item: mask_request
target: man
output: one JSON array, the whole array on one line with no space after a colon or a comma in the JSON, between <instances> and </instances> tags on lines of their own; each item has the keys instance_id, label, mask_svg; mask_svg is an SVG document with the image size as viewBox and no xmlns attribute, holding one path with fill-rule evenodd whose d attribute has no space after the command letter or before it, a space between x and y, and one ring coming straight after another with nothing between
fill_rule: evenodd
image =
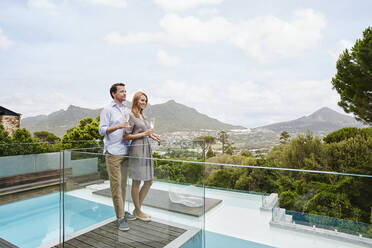
<instances>
[{"instance_id":1,"label":"man","mask_svg":"<svg viewBox=\"0 0 372 248\"><path fill-rule=\"evenodd\" d=\"M126 91L124 83L116 83L110 87L110 94L113 99L113 102L102 110L100 117L99 133L104 137L104 153L106 156L106 164L109 176L113 202L117 219L117 225L119 230L127 231L129 228L127 221L134 220L137 218L124 210L125 205L128 170L127 158L128 150L128 142L123 140L123 134L124 128L129 127L128 122L124 122L124 113L130 111L125 105L124 103L126 99Z\"/></svg>"}]
</instances>

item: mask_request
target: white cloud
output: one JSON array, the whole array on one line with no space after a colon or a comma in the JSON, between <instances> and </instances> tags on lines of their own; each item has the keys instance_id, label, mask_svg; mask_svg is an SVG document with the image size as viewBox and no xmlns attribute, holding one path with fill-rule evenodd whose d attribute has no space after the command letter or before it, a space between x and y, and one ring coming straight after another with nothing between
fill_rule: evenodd
<instances>
[{"instance_id":1,"label":"white cloud","mask_svg":"<svg viewBox=\"0 0 372 248\"><path fill-rule=\"evenodd\" d=\"M175 14L168 14L160 21L160 25L166 32L148 33L142 32L126 35L122 35L117 32L112 32L105 37L105 40L110 43L117 44L123 44L140 43L153 42L172 43L176 45L184 45L191 42L195 42L208 43L226 39L230 29L230 24L225 19L220 17L214 18L209 21L205 22L200 21L198 18L192 16L183 18Z\"/></svg>"},{"instance_id":2,"label":"white cloud","mask_svg":"<svg viewBox=\"0 0 372 248\"><path fill-rule=\"evenodd\" d=\"M287 58L299 56L316 45L320 40L322 36L321 33L326 24L325 18L321 14L309 9L305 10L299 10L295 12L295 17L291 22L285 21L273 16L258 17L244 22L235 28L235 30L229 38L229 42L245 51L248 56L261 60L272 59L278 56Z\"/></svg>"},{"instance_id":3,"label":"white cloud","mask_svg":"<svg viewBox=\"0 0 372 248\"><path fill-rule=\"evenodd\" d=\"M354 43L351 41L345 40L341 40L339 43L342 50L349 49L349 50L353 47Z\"/></svg>"},{"instance_id":4,"label":"white cloud","mask_svg":"<svg viewBox=\"0 0 372 248\"><path fill-rule=\"evenodd\" d=\"M273 81L269 87L269 88L274 89L274 94L279 95L281 99L281 105L278 107L281 109L285 109L290 113L297 113L298 117L300 117L300 115L309 114L314 111L321 107L328 106L335 109L338 109L337 104L339 97L336 91L332 90L332 87L329 79L324 80L302 80L298 81L290 80L281 80Z\"/></svg>"},{"instance_id":5,"label":"white cloud","mask_svg":"<svg viewBox=\"0 0 372 248\"><path fill-rule=\"evenodd\" d=\"M212 4L216 5L221 3L224 0L154 0L156 4L160 6L162 8L169 11L180 11L195 7L201 5Z\"/></svg>"},{"instance_id":6,"label":"white cloud","mask_svg":"<svg viewBox=\"0 0 372 248\"><path fill-rule=\"evenodd\" d=\"M115 44L119 44L142 43L154 41L160 41L164 40L164 34L162 33L147 33L141 32L143 33L130 34L126 36L121 35L119 32L111 32L105 37L105 41L109 43Z\"/></svg>"},{"instance_id":7,"label":"white cloud","mask_svg":"<svg viewBox=\"0 0 372 248\"><path fill-rule=\"evenodd\" d=\"M207 15L215 15L219 13L218 9L214 8L212 9L201 9L197 11L198 14L202 16Z\"/></svg>"},{"instance_id":8,"label":"white cloud","mask_svg":"<svg viewBox=\"0 0 372 248\"><path fill-rule=\"evenodd\" d=\"M173 99L180 103L196 108L200 112L219 119L225 122L243 125L250 127L255 127L276 122L294 119L310 114L322 107L327 106L339 111L337 106L338 96L331 88L329 80L309 80L297 82L293 80L285 80L272 81L268 84L263 85L252 81L222 83L210 82L187 82L171 80L167 81L148 90L151 104L161 103L169 99Z\"/></svg>"},{"instance_id":9,"label":"white cloud","mask_svg":"<svg viewBox=\"0 0 372 248\"><path fill-rule=\"evenodd\" d=\"M331 56L335 59L339 59L337 58L343 53L345 49L348 49L350 53L352 46L353 48L354 44L352 41L346 40L341 40L338 42L338 46L337 51L331 51L329 52Z\"/></svg>"},{"instance_id":10,"label":"white cloud","mask_svg":"<svg viewBox=\"0 0 372 248\"><path fill-rule=\"evenodd\" d=\"M160 25L165 31L165 39L169 41L177 44L189 42L195 42L208 43L226 39L228 34L229 34L232 26L225 18L220 17L216 17L204 22L195 17L191 16L187 17L180 17L175 14L168 14L161 20Z\"/></svg>"},{"instance_id":11,"label":"white cloud","mask_svg":"<svg viewBox=\"0 0 372 248\"><path fill-rule=\"evenodd\" d=\"M67 109L68 105L73 105L90 108L94 108L91 101L86 100L71 96L61 92L50 92L40 95L23 93L17 92L12 95L0 96L0 105L12 110L18 113L22 114L22 118L44 114L49 114L58 110L63 109Z\"/></svg>"},{"instance_id":12,"label":"white cloud","mask_svg":"<svg viewBox=\"0 0 372 248\"><path fill-rule=\"evenodd\" d=\"M127 5L127 1L125 0L85 0L86 2L94 4L109 6L117 8L125 8Z\"/></svg>"},{"instance_id":13,"label":"white cloud","mask_svg":"<svg viewBox=\"0 0 372 248\"><path fill-rule=\"evenodd\" d=\"M56 14L57 6L53 1L57 0L28 0L28 6L31 8L35 8L47 10L52 14ZM77 1L84 2L90 4L101 5L118 8L125 8L127 5L127 0L75 0ZM57 1L57 3L60 2L62 1Z\"/></svg>"},{"instance_id":14,"label":"white cloud","mask_svg":"<svg viewBox=\"0 0 372 248\"><path fill-rule=\"evenodd\" d=\"M203 21L193 16L184 17L174 14L166 14L159 23L164 32L150 33L141 32L123 35L117 32L110 33L105 39L108 43L123 44L153 42L169 43L178 46L189 45L193 43L211 43L221 41L225 42L244 51L247 56L263 61L279 58L289 58L299 56L316 45L322 37L321 32L326 24L325 18L321 14L310 9L299 10L294 13L294 19L291 21L287 21L271 16L260 17L247 20L238 24L234 24L221 17L214 17L206 21Z\"/></svg>"},{"instance_id":15,"label":"white cloud","mask_svg":"<svg viewBox=\"0 0 372 248\"><path fill-rule=\"evenodd\" d=\"M28 6L31 8L35 8L44 9L50 11L51 13L55 13L57 7L56 6L52 1L48 0L28 0Z\"/></svg>"},{"instance_id":16,"label":"white cloud","mask_svg":"<svg viewBox=\"0 0 372 248\"><path fill-rule=\"evenodd\" d=\"M170 56L168 53L163 50L159 50L157 53L157 60L160 64L168 66L174 66L179 64L180 63L180 59L179 58L174 56Z\"/></svg>"},{"instance_id":17,"label":"white cloud","mask_svg":"<svg viewBox=\"0 0 372 248\"><path fill-rule=\"evenodd\" d=\"M8 50L11 45L12 45L12 43L3 33L1 27L0 30L0 49L3 50Z\"/></svg>"}]
</instances>

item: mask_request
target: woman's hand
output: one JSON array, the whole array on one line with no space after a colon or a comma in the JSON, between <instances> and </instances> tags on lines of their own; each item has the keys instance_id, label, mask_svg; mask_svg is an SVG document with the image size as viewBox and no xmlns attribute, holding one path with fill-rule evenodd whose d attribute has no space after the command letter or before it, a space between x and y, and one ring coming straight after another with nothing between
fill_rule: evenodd
<instances>
[{"instance_id":1,"label":"woman's hand","mask_svg":"<svg viewBox=\"0 0 372 248\"><path fill-rule=\"evenodd\" d=\"M153 135L156 141L158 141L160 143L161 142L161 138L160 135L154 134Z\"/></svg>"},{"instance_id":2,"label":"woman's hand","mask_svg":"<svg viewBox=\"0 0 372 248\"><path fill-rule=\"evenodd\" d=\"M149 129L144 132L144 136L151 136L153 132L153 129Z\"/></svg>"},{"instance_id":3,"label":"woman's hand","mask_svg":"<svg viewBox=\"0 0 372 248\"><path fill-rule=\"evenodd\" d=\"M135 134L128 134L123 136L123 139L126 140L133 140L141 138L146 136L150 136L151 138L153 131L153 129L150 129L146 130L146 131Z\"/></svg>"},{"instance_id":4,"label":"woman's hand","mask_svg":"<svg viewBox=\"0 0 372 248\"><path fill-rule=\"evenodd\" d=\"M158 142L159 146L160 145L161 139L160 135L155 134L153 133L150 137L154 140Z\"/></svg>"}]
</instances>

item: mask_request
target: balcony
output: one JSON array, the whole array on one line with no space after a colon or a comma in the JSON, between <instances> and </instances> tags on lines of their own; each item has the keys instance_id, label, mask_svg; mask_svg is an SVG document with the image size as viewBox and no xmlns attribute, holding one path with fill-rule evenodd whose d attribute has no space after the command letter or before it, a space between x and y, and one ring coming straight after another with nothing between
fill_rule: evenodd
<instances>
[{"instance_id":1,"label":"balcony","mask_svg":"<svg viewBox=\"0 0 372 248\"><path fill-rule=\"evenodd\" d=\"M129 222L130 231L126 232L118 231L115 224L116 219L112 201L105 159L101 147L80 148L44 153L0 157L1 184L0 195L0 247L190 247L342 247L356 248L372 246L371 224L355 220L332 217L326 215L296 211L292 209L308 209L311 202L321 212L334 207L336 213L345 209L352 211L355 203L368 208L371 197L360 192L359 197L350 202L343 203L343 199L332 198L335 194L326 194L324 190L319 192L319 184L330 192L345 192L361 185L372 185L372 175L340 173L324 171L314 171L233 164L205 161L200 155L202 151L190 143L179 147L163 147L154 145L155 154L153 159L155 176L153 184L143 203L143 211L152 216L152 222L137 220ZM281 180L282 185L287 182L300 189L296 194L280 195L275 179ZM131 212L134 208L130 195L131 179L128 184L125 210ZM182 151L194 151L178 159L159 155L166 150L169 155ZM360 212L354 210L350 215L363 216ZM239 187L234 187L230 184L232 180L236 181ZM301 187L301 181L311 182ZM315 195L313 202L305 200ZM341 204L349 204L342 208Z\"/></svg>"}]
</instances>

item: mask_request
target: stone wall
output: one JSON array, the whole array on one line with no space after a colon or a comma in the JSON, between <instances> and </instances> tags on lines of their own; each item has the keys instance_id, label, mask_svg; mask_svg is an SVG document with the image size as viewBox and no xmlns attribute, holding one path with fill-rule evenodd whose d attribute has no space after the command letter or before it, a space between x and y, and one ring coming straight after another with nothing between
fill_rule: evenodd
<instances>
[{"instance_id":1,"label":"stone wall","mask_svg":"<svg viewBox=\"0 0 372 248\"><path fill-rule=\"evenodd\" d=\"M14 134L16 130L20 128L20 116L2 115L0 115L0 124L4 126L5 131L6 131L11 135L13 135Z\"/></svg>"}]
</instances>

